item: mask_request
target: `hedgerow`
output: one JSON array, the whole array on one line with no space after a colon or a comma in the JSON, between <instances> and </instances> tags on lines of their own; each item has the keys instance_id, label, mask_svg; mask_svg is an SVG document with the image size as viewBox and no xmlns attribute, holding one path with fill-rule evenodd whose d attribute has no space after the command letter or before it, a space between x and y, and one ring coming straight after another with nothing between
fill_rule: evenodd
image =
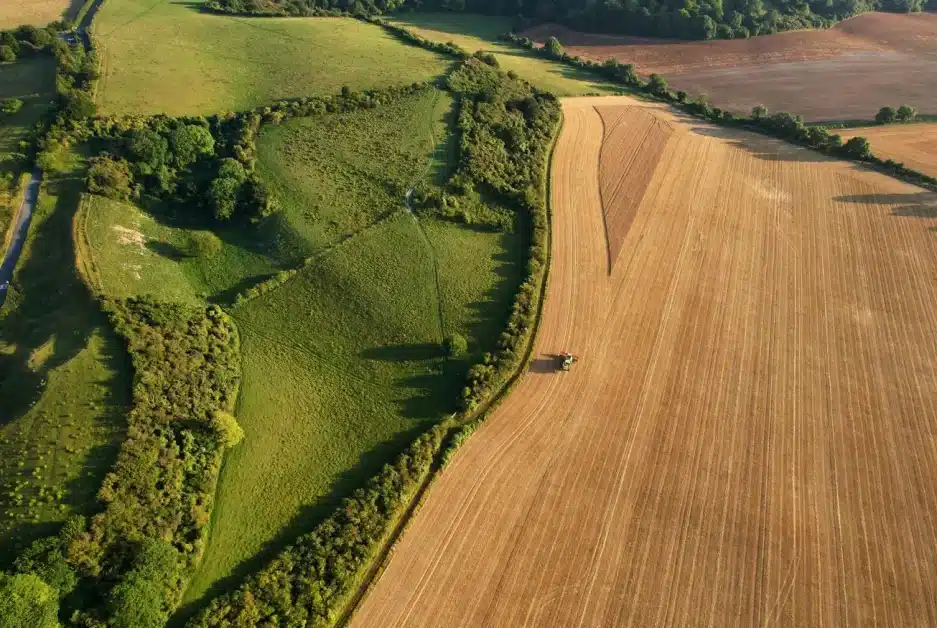
<instances>
[{"instance_id":1,"label":"hedgerow","mask_svg":"<svg viewBox=\"0 0 937 628\"><path fill-rule=\"evenodd\" d=\"M107 621L117 625L158 625L141 619L136 609L142 599L151 600L154 616L164 620L177 604L188 575L201 556L226 434L219 433L216 414L232 410L239 383L240 367L237 330L226 314L214 305L203 310L153 301L147 297L103 303L117 332L125 339L134 369L133 406L127 418L127 436L120 449L116 463L97 494L103 508L80 533L70 532L65 552L66 561L86 586L94 586L106 602L77 611L76 625Z\"/></svg>"},{"instance_id":2,"label":"hedgerow","mask_svg":"<svg viewBox=\"0 0 937 628\"><path fill-rule=\"evenodd\" d=\"M502 39L518 47L532 51L541 56L568 64L630 89L642 91L649 96L668 103L688 113L715 123L743 128L782 139L834 156L858 161L873 165L883 172L914 184L929 187L937 186L937 178L918 172L892 160L878 158L871 151L868 141L862 137L854 137L844 143L839 135L830 133L827 129L821 126L806 125L802 117L786 112L770 114L762 107L755 107L750 115L741 115L712 106L703 96L691 102L685 92L670 90L662 77L653 73L646 82L639 79L632 64L622 64L613 58L601 63L568 54L558 46L539 46L530 39L507 32Z\"/></svg>"}]
</instances>

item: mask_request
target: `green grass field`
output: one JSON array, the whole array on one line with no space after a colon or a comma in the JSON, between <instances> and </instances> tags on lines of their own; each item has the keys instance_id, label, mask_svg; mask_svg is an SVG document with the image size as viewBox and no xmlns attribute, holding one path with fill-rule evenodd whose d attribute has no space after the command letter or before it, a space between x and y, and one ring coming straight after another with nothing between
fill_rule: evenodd
<instances>
[{"instance_id":1,"label":"green grass field","mask_svg":"<svg viewBox=\"0 0 937 628\"><path fill-rule=\"evenodd\" d=\"M342 498L391 460L425 426L454 411L468 365L494 346L523 270L524 238L518 233L487 233L432 219L419 221L402 206L406 187L419 180L438 181L453 153L447 132L451 102L447 95L430 92L373 110L291 121L280 127L266 128L259 146L260 170L283 200L282 221L312 250L326 251L283 286L232 309L242 337L243 381L236 415L247 437L224 461L205 559L185 595L189 612L205 596L231 585L269 558L271 553L313 526ZM453 361L442 355L443 337L457 331L469 339L470 354Z\"/></svg>"},{"instance_id":2,"label":"green grass field","mask_svg":"<svg viewBox=\"0 0 937 628\"><path fill-rule=\"evenodd\" d=\"M51 57L43 55L32 58L0 65L0 101L15 98L24 102L22 109L13 115L6 115L0 112L0 255L5 249L5 240L15 209L20 204L19 184L21 165L14 155L21 151L19 144L34 125L54 106L55 92L55 70L54 61Z\"/></svg>"},{"instance_id":3,"label":"green grass field","mask_svg":"<svg viewBox=\"0 0 937 628\"><path fill-rule=\"evenodd\" d=\"M70 514L92 510L103 475L109 470L120 442L130 390L130 368L122 346L75 272L71 236L72 220L82 185L81 161L76 158L64 173L48 173L10 293L0 314L0 522L0 565L8 562L23 543L47 533Z\"/></svg>"},{"instance_id":4,"label":"green grass field","mask_svg":"<svg viewBox=\"0 0 937 628\"><path fill-rule=\"evenodd\" d=\"M199 12L197 3L162 0L107 0L94 20L93 30L102 51L102 75L96 97L102 113L134 113L209 114L224 110L243 110L281 99L337 93L344 84L353 89L376 88L432 79L444 73L451 63L442 57L416 47L403 44L378 27L347 18L293 18L261 19L214 15Z\"/></svg>"},{"instance_id":5,"label":"green grass field","mask_svg":"<svg viewBox=\"0 0 937 628\"><path fill-rule=\"evenodd\" d=\"M467 14L441 13L407 13L394 16L390 21L428 39L441 42L452 42L471 52L482 50L495 55L502 70L513 71L535 86L560 96L572 96L590 93L615 94L621 91L614 86L597 80L588 73L537 57L529 52L498 41L498 36L510 30L510 19L498 17Z\"/></svg>"}]
</instances>

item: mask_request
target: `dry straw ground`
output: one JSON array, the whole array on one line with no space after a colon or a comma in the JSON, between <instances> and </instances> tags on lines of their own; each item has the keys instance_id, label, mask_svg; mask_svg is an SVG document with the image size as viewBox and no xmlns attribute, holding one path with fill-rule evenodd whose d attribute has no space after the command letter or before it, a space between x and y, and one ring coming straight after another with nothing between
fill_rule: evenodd
<instances>
[{"instance_id":1,"label":"dry straw ground","mask_svg":"<svg viewBox=\"0 0 937 628\"><path fill-rule=\"evenodd\" d=\"M440 475L351 624L356 627L445 626L937 626L937 490L937 309L937 196L884 176L773 140L681 120L656 106L622 97L566 99L565 122L552 166L553 264L535 362L520 384ZM619 168L644 167L636 157L611 145L625 141L621 124L648 138L652 174L630 175L639 191L603 207L601 191L614 188ZM553 373L553 356L566 348L582 357L569 373ZM608 231L617 258L610 269L604 213L618 229Z\"/></svg>"},{"instance_id":2,"label":"dry straw ground","mask_svg":"<svg viewBox=\"0 0 937 628\"><path fill-rule=\"evenodd\" d=\"M890 158L903 163L913 169L937 177L937 123L920 123L904 125L891 125L845 129L837 132L845 139L858 135L866 137L871 143L874 154L884 158Z\"/></svg>"},{"instance_id":3,"label":"dry straw ground","mask_svg":"<svg viewBox=\"0 0 937 628\"><path fill-rule=\"evenodd\" d=\"M746 112L759 103L774 111L791 111L811 120L871 119L881 106L908 103L929 114L937 112L937 13L905 14L867 13L841 23L828 30L800 31L731 41L687 42L583 34L556 27L540 27L526 34L541 41L550 35L556 35L570 53L597 59L613 57L636 66L640 74L659 73L665 76L674 88L710 95L716 105Z\"/></svg>"},{"instance_id":4,"label":"dry straw ground","mask_svg":"<svg viewBox=\"0 0 937 628\"><path fill-rule=\"evenodd\" d=\"M60 19L65 15L74 16L78 9L83 4L83 0L1 0L0 5L0 30L9 29L24 24L32 24L38 26L43 26L49 23Z\"/></svg>"}]
</instances>

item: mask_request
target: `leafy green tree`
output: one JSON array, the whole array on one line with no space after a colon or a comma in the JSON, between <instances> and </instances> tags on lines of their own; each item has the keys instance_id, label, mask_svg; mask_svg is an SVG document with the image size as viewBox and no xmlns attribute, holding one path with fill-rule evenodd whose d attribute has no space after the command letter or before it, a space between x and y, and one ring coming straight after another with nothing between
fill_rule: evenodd
<instances>
[{"instance_id":1,"label":"leafy green tree","mask_svg":"<svg viewBox=\"0 0 937 628\"><path fill-rule=\"evenodd\" d=\"M205 127L198 125L181 125L170 131L169 142L174 164L177 168L184 168L196 161L201 157L214 155L215 149L215 141L210 131Z\"/></svg>"},{"instance_id":2,"label":"leafy green tree","mask_svg":"<svg viewBox=\"0 0 937 628\"><path fill-rule=\"evenodd\" d=\"M118 200L125 200L130 198L133 187L133 177L128 163L124 160L116 160L108 156L100 156L89 159L89 168L86 183L89 192Z\"/></svg>"},{"instance_id":3,"label":"leafy green tree","mask_svg":"<svg viewBox=\"0 0 937 628\"><path fill-rule=\"evenodd\" d=\"M860 136L856 136L851 138L843 145L843 149L847 155L857 158L868 158L871 154L871 147L867 138Z\"/></svg>"},{"instance_id":4,"label":"leafy green tree","mask_svg":"<svg viewBox=\"0 0 937 628\"><path fill-rule=\"evenodd\" d=\"M907 122L911 121L915 119L917 114L916 110L912 107L908 105L901 105L896 112L896 119L901 122Z\"/></svg>"},{"instance_id":5,"label":"leafy green tree","mask_svg":"<svg viewBox=\"0 0 937 628\"><path fill-rule=\"evenodd\" d=\"M244 431L237 422L234 416L227 412L221 411L216 411L212 417L212 426L216 433L220 443L225 448L230 448L240 443L244 437Z\"/></svg>"},{"instance_id":6,"label":"leafy green tree","mask_svg":"<svg viewBox=\"0 0 937 628\"><path fill-rule=\"evenodd\" d=\"M550 37L547 41L545 45L545 50L552 56L558 56L562 54L562 46L559 40L555 37Z\"/></svg>"},{"instance_id":7,"label":"leafy green tree","mask_svg":"<svg viewBox=\"0 0 937 628\"><path fill-rule=\"evenodd\" d=\"M11 575L0 573L0 628L58 628L58 596L56 591L34 574L23 574Z\"/></svg>"},{"instance_id":8,"label":"leafy green tree","mask_svg":"<svg viewBox=\"0 0 937 628\"><path fill-rule=\"evenodd\" d=\"M164 628L169 616L166 596L179 577L179 554L169 542L155 539L148 539L141 545L134 562L134 567L112 591L108 603L111 620L110 624L115 628Z\"/></svg>"},{"instance_id":9,"label":"leafy green tree","mask_svg":"<svg viewBox=\"0 0 937 628\"><path fill-rule=\"evenodd\" d=\"M11 62L16 61L17 57L17 53L11 46L7 45L0 45L0 62L7 63Z\"/></svg>"},{"instance_id":10,"label":"leafy green tree","mask_svg":"<svg viewBox=\"0 0 937 628\"><path fill-rule=\"evenodd\" d=\"M888 124L893 122L896 120L897 114L895 108L888 106L881 108L875 116L875 121L880 124Z\"/></svg>"},{"instance_id":11,"label":"leafy green tree","mask_svg":"<svg viewBox=\"0 0 937 628\"><path fill-rule=\"evenodd\" d=\"M133 161L134 165L141 174L154 174L167 162L168 154L168 142L162 135L148 128L135 130L131 135L127 147Z\"/></svg>"},{"instance_id":12,"label":"leafy green tree","mask_svg":"<svg viewBox=\"0 0 937 628\"><path fill-rule=\"evenodd\" d=\"M446 351L449 356L454 358L458 358L466 354L468 349L468 344L466 338L460 334L455 333L447 337L445 344Z\"/></svg>"},{"instance_id":13,"label":"leafy green tree","mask_svg":"<svg viewBox=\"0 0 937 628\"><path fill-rule=\"evenodd\" d=\"M649 76L647 87L648 92L661 96L667 95L668 85L665 79L659 74L654 73Z\"/></svg>"},{"instance_id":14,"label":"leafy green tree","mask_svg":"<svg viewBox=\"0 0 937 628\"><path fill-rule=\"evenodd\" d=\"M762 105L756 105L752 110L751 114L753 119L758 120L767 117L768 111L766 107Z\"/></svg>"},{"instance_id":15,"label":"leafy green tree","mask_svg":"<svg viewBox=\"0 0 937 628\"><path fill-rule=\"evenodd\" d=\"M23 101L16 98L11 98L0 102L0 111L1 109L5 115L14 115L22 109L23 105Z\"/></svg>"}]
</instances>

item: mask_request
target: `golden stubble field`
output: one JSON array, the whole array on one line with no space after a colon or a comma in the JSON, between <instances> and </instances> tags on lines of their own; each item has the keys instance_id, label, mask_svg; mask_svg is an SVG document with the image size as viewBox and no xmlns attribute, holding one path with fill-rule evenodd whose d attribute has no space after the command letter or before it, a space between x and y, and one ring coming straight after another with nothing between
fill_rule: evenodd
<instances>
[{"instance_id":1,"label":"golden stubble field","mask_svg":"<svg viewBox=\"0 0 937 628\"><path fill-rule=\"evenodd\" d=\"M937 626L937 307L937 198L915 187L772 140L679 119L659 106L619 97L565 99L565 119L552 170L553 258L543 322L531 371L439 476L352 621L353 627L448 626ZM582 357L569 373L554 373L552 356L567 348ZM644 154L635 154L631 142L642 136Z\"/></svg>"},{"instance_id":2,"label":"golden stubble field","mask_svg":"<svg viewBox=\"0 0 937 628\"><path fill-rule=\"evenodd\" d=\"M937 14L864 13L827 29L792 31L747 39L700 41L667 40L579 33L557 26L540 26L524 33L539 42L554 34L569 53L600 60L611 58L635 65L639 74L661 73L675 89L707 94L717 106L748 114L753 106L763 104L771 111L786 111L799 114L811 121L848 120L871 120L882 106L909 104L926 113L937 113Z\"/></svg>"},{"instance_id":3,"label":"golden stubble field","mask_svg":"<svg viewBox=\"0 0 937 628\"><path fill-rule=\"evenodd\" d=\"M914 124L892 124L880 126L855 128L836 131L846 140L854 136L864 136L870 141L873 152L881 158L890 158L920 172L937 177L937 123L916 123Z\"/></svg>"}]
</instances>

